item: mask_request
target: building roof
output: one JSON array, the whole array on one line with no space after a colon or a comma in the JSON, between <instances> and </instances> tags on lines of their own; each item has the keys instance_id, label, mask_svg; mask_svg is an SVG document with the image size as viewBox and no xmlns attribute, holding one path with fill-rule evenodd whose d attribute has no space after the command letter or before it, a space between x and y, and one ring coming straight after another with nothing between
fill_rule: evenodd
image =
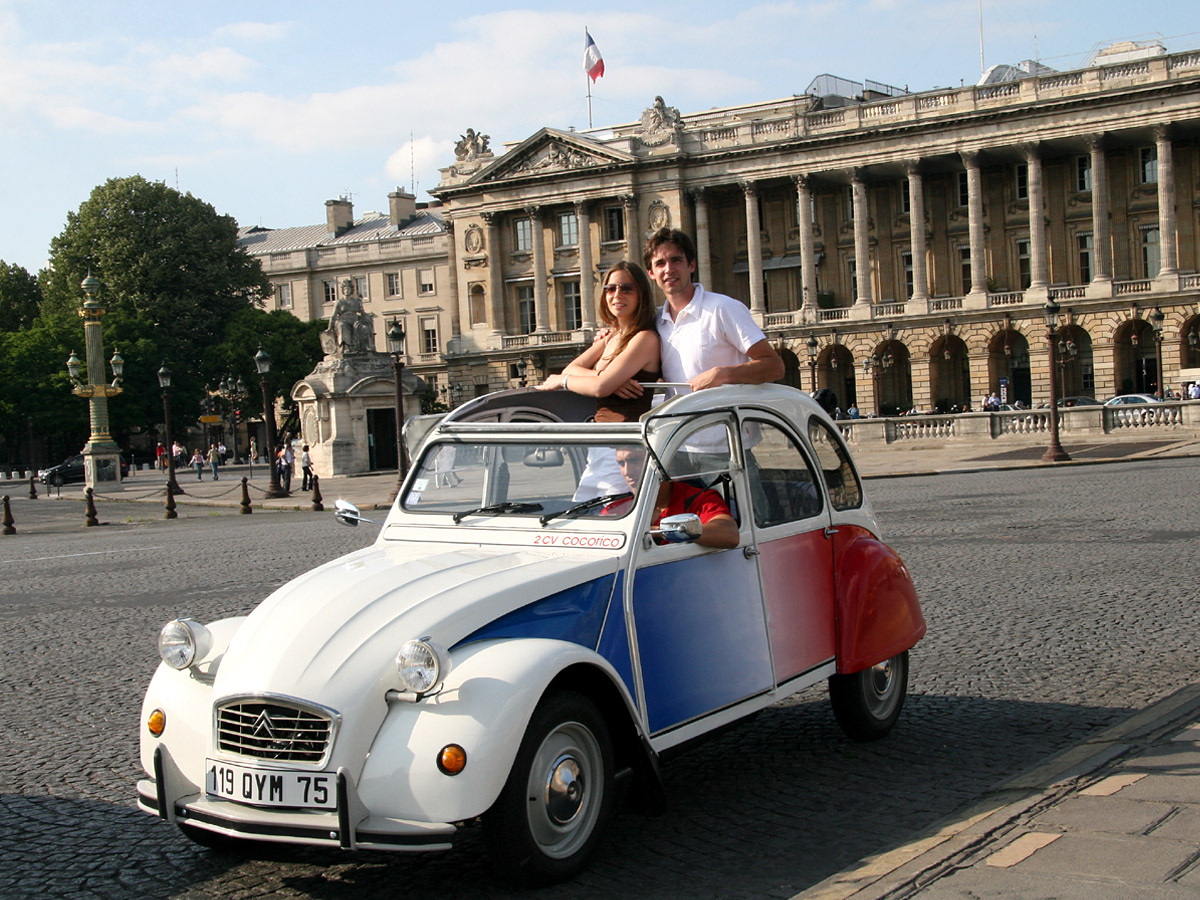
<instances>
[{"instance_id":1,"label":"building roof","mask_svg":"<svg viewBox=\"0 0 1200 900\"><path fill-rule=\"evenodd\" d=\"M333 235L326 223L275 229L269 229L256 226L239 228L238 239L241 246L252 255L262 255L314 248L439 235L446 231L440 210L420 209L414 218L399 226L393 225L388 216L381 213L367 213L340 235Z\"/></svg>"}]
</instances>

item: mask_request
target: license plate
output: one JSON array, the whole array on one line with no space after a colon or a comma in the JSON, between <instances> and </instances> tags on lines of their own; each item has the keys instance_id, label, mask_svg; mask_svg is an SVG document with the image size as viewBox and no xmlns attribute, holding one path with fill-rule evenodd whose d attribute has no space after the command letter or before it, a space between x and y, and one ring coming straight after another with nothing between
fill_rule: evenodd
<instances>
[{"instance_id":1,"label":"license plate","mask_svg":"<svg viewBox=\"0 0 1200 900\"><path fill-rule=\"evenodd\" d=\"M221 798L252 805L303 808L336 809L335 775L328 773L306 773L287 770L275 770L246 767L210 759L206 761L207 777L207 793Z\"/></svg>"}]
</instances>

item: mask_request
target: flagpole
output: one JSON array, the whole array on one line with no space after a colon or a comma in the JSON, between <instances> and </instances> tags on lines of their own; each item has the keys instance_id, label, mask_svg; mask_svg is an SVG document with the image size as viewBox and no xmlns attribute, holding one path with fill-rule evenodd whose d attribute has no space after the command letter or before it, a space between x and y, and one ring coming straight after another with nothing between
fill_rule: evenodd
<instances>
[{"instance_id":1,"label":"flagpole","mask_svg":"<svg viewBox=\"0 0 1200 900\"><path fill-rule=\"evenodd\" d=\"M587 98L588 116L588 129L592 130L592 100L590 88L592 80L590 76L585 69L585 77ZM585 44L589 33L585 25Z\"/></svg>"}]
</instances>

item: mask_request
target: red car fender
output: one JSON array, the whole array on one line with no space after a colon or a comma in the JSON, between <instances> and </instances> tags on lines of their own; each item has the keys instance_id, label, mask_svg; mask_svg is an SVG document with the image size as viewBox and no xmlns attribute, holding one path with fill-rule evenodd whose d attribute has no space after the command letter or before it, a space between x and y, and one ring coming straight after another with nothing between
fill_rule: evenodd
<instances>
[{"instance_id":1,"label":"red car fender","mask_svg":"<svg viewBox=\"0 0 1200 900\"><path fill-rule=\"evenodd\" d=\"M836 635L837 671L841 674L853 673L888 659L912 647L926 632L926 625L909 572L897 553L865 529L853 526L840 526L834 536L836 584Z\"/></svg>"}]
</instances>

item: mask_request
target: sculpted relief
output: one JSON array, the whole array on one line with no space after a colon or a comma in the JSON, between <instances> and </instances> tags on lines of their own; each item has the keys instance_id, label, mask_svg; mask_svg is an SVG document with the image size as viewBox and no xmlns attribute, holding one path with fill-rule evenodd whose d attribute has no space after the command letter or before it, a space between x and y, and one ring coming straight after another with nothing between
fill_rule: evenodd
<instances>
[{"instance_id":1,"label":"sculpted relief","mask_svg":"<svg viewBox=\"0 0 1200 900\"><path fill-rule=\"evenodd\" d=\"M327 327L320 337L325 355L341 357L375 352L373 316L365 312L361 298L358 294L353 279L347 278L340 282L341 295L335 306Z\"/></svg>"}]
</instances>

